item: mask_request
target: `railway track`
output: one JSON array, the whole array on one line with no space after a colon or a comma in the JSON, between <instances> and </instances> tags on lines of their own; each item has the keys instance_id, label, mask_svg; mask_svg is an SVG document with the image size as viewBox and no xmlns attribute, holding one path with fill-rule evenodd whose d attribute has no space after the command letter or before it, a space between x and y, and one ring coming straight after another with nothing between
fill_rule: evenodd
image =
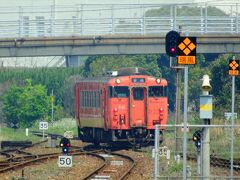
<instances>
[{"instance_id":1,"label":"railway track","mask_svg":"<svg viewBox=\"0 0 240 180\"><path fill-rule=\"evenodd\" d=\"M45 132L44 135L46 137L50 136L53 137L53 136L57 138L61 138L65 137L62 135L51 133L49 133ZM33 135L41 137L43 136L43 133L40 131L30 131Z\"/></svg>"},{"instance_id":2,"label":"railway track","mask_svg":"<svg viewBox=\"0 0 240 180\"><path fill-rule=\"evenodd\" d=\"M134 159L129 156L114 152L107 151L103 150L101 156L104 157L104 164L103 164L95 169L93 171L83 178L84 180L93 179L117 179L121 180L125 178L132 170L135 167L136 163Z\"/></svg>"},{"instance_id":3,"label":"railway track","mask_svg":"<svg viewBox=\"0 0 240 180\"><path fill-rule=\"evenodd\" d=\"M221 158L214 156L211 155L210 158L210 164L215 167L220 167L230 169L231 167L231 165L230 160L222 158ZM235 159L233 162L233 169L237 171L240 171L240 159ZM195 160L196 162L196 156L192 154L193 155L189 155L186 157L190 160Z\"/></svg>"},{"instance_id":4,"label":"railway track","mask_svg":"<svg viewBox=\"0 0 240 180\"><path fill-rule=\"evenodd\" d=\"M131 171L135 165L135 161L131 157L117 153L112 152L101 149L87 148L76 146L72 146L70 150L69 155L74 156L91 156L101 161L97 167L92 169L88 168L87 175L80 179L88 179L93 178L96 176L100 176L105 174L106 177L114 177L114 179L124 179ZM62 154L59 148L59 152L49 153L36 154L36 153L29 152L30 149L42 144L46 143L46 140L33 144L30 148L29 146L25 147L11 149L5 150L0 152L1 155L5 157L0 162L0 173L4 173L13 170L20 170L24 171L35 164L40 164L52 159L56 159ZM103 154L110 156L108 157L104 157ZM47 148L48 150L51 148ZM122 164L120 165L116 163Z\"/></svg>"}]
</instances>

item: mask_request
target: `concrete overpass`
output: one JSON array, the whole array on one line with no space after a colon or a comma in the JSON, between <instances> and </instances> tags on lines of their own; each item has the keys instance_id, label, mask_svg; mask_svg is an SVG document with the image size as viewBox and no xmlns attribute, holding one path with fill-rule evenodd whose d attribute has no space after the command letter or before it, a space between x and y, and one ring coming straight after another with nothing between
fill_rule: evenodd
<instances>
[{"instance_id":1,"label":"concrete overpass","mask_svg":"<svg viewBox=\"0 0 240 180\"><path fill-rule=\"evenodd\" d=\"M50 37L28 38L6 38L0 39L0 57L15 57L38 56L61 56L84 55L107 55L134 54L165 54L165 35L103 35L101 36L85 36L63 37ZM240 53L240 39L239 35L231 35L196 35L197 39L197 53Z\"/></svg>"}]
</instances>

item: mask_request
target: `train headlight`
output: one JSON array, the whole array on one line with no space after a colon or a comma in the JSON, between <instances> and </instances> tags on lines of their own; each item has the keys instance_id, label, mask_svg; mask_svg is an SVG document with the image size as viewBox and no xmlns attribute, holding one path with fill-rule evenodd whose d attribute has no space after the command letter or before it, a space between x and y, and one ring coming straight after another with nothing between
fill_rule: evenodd
<instances>
[{"instance_id":1,"label":"train headlight","mask_svg":"<svg viewBox=\"0 0 240 180\"><path fill-rule=\"evenodd\" d=\"M120 82L120 79L116 79L115 83L116 82L118 84L120 84L121 80Z\"/></svg>"},{"instance_id":2,"label":"train headlight","mask_svg":"<svg viewBox=\"0 0 240 180\"><path fill-rule=\"evenodd\" d=\"M119 110L116 108L114 108L114 112L117 112Z\"/></svg>"},{"instance_id":3,"label":"train headlight","mask_svg":"<svg viewBox=\"0 0 240 180\"><path fill-rule=\"evenodd\" d=\"M156 79L156 83L160 84L161 80L162 79L158 78Z\"/></svg>"}]
</instances>

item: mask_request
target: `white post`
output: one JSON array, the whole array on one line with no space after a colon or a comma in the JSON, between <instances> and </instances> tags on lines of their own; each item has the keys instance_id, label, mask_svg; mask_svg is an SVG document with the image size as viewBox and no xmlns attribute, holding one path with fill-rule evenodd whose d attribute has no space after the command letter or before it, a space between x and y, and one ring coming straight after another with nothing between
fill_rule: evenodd
<instances>
[{"instance_id":1,"label":"white post","mask_svg":"<svg viewBox=\"0 0 240 180\"><path fill-rule=\"evenodd\" d=\"M157 125L155 125L155 138L154 153L154 180L157 180L159 176L159 158L158 154L159 148L159 126Z\"/></svg>"},{"instance_id":2,"label":"white post","mask_svg":"<svg viewBox=\"0 0 240 180\"><path fill-rule=\"evenodd\" d=\"M29 134L29 129L27 127L25 130L26 136L30 135Z\"/></svg>"},{"instance_id":3,"label":"white post","mask_svg":"<svg viewBox=\"0 0 240 180\"><path fill-rule=\"evenodd\" d=\"M44 142L44 139L45 133L43 129L43 134L42 139Z\"/></svg>"}]
</instances>

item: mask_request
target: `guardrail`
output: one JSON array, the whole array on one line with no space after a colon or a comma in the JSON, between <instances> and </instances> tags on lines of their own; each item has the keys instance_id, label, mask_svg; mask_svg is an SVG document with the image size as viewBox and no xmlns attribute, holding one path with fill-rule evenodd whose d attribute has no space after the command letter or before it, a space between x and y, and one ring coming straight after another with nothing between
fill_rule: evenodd
<instances>
[{"instance_id":1,"label":"guardrail","mask_svg":"<svg viewBox=\"0 0 240 180\"><path fill-rule=\"evenodd\" d=\"M58 6L28 7L0 7L0 38L11 37L18 37L65 36L94 35L119 34L164 34L172 29L176 29L180 26L182 26L182 31L191 34L236 34L240 33L239 26L240 28L239 7L240 5L236 4L215 5L211 4L179 5L154 5L144 4L140 5L88 5L66 6ZM150 10L156 11L161 8L168 10L164 15L153 15L149 14ZM194 8L197 12L191 16L181 15L184 11L189 10L189 8ZM213 15L212 10L212 6L216 6L218 8L221 15Z\"/></svg>"}]
</instances>

